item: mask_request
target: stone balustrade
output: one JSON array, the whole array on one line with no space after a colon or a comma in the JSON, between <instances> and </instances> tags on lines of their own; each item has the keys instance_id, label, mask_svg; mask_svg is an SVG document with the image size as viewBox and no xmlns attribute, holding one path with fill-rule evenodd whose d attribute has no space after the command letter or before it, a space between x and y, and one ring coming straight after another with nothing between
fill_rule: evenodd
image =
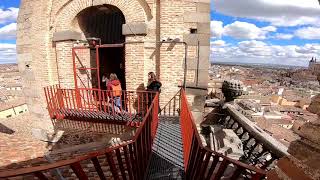
<instances>
[{"instance_id":1,"label":"stone balustrade","mask_svg":"<svg viewBox=\"0 0 320 180\"><path fill-rule=\"evenodd\" d=\"M229 104L225 104L223 108L223 114L217 123L221 124L225 128L232 129L238 136L241 140L243 144L243 148L244 154L240 159L240 161L268 170L273 168L276 161L280 158L288 154L287 150L288 148L282 144L272 137L267 133L256 125L255 123L251 121L237 110L233 105Z\"/></svg>"}]
</instances>

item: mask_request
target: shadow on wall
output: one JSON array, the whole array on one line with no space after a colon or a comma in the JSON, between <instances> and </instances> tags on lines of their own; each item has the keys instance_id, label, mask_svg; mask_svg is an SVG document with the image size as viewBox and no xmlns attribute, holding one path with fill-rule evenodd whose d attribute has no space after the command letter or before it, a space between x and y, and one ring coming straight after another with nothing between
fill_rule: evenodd
<instances>
[{"instance_id":1,"label":"shadow on wall","mask_svg":"<svg viewBox=\"0 0 320 180\"><path fill-rule=\"evenodd\" d=\"M145 91L146 89L144 85L144 83L142 83L136 88L137 96L134 100L133 107L137 112L142 112L141 109L142 108L147 109L143 102L146 101L146 100L143 93L137 93L140 91Z\"/></svg>"},{"instance_id":2,"label":"shadow on wall","mask_svg":"<svg viewBox=\"0 0 320 180\"><path fill-rule=\"evenodd\" d=\"M16 132L11 129L0 123L0 133L10 134L14 134L12 133Z\"/></svg>"}]
</instances>

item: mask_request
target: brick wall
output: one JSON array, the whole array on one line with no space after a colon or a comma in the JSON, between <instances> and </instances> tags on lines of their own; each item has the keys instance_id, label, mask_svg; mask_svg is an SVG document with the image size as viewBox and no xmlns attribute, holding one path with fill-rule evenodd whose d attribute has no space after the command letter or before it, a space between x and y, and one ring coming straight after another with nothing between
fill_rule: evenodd
<instances>
[{"instance_id":1,"label":"brick wall","mask_svg":"<svg viewBox=\"0 0 320 180\"><path fill-rule=\"evenodd\" d=\"M71 49L74 45L74 41L70 41L52 42L53 33L68 30L79 32L84 36L77 22L77 14L88 7L99 5L108 4L118 7L125 16L126 23L145 23L147 26L147 35L127 36L126 41L156 41L156 0L120 0L116 1L112 0L97 0L93 1L83 0L22 0L18 20L17 44L19 67L24 75L24 84L29 107L31 112L46 115L45 100L43 93L42 87L60 82L63 87L70 88L74 88L74 79L73 74ZM162 44L160 50L160 63L156 61L156 43L125 44L126 75L127 89L131 90L135 90L147 85L147 73L151 71L156 71L156 66L160 66L160 80L163 84L161 99L162 105L172 97L178 90L178 85L182 83L183 79L184 59L184 47L180 44ZM191 37L196 36L200 42L201 60L200 64L205 64L201 73L201 78L206 81L209 52L209 38L203 38L211 32L203 27L209 28L209 20L206 19L209 14L208 8L210 1L208 0L171 0L160 0L160 40L171 38L183 41L188 41L188 61L193 61L198 58L197 50L197 45ZM187 78L189 82L195 82L195 67L189 64ZM190 36L190 28L198 29L198 33L194 35ZM92 65L88 57L87 61L83 60L83 63ZM86 74L81 74L81 79L88 79ZM195 19L189 16L191 14L196 15L200 18ZM90 72L89 75L94 74Z\"/></svg>"}]
</instances>

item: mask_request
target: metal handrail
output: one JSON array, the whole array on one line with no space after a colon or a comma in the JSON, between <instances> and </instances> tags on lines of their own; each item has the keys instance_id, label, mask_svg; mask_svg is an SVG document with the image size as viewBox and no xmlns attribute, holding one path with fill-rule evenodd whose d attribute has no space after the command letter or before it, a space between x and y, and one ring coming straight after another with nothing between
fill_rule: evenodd
<instances>
[{"instance_id":1,"label":"metal handrail","mask_svg":"<svg viewBox=\"0 0 320 180\"><path fill-rule=\"evenodd\" d=\"M68 166L70 166L79 179L86 179L88 178L79 163L88 160L92 161L97 172L101 179L105 179L104 175L98 160L98 156L106 155L112 176L116 179L129 176L129 179L143 179L145 171L146 171L148 162L151 156L153 141L155 137L159 121L158 117L159 93L157 93L142 122L132 140L132 141L113 147L106 148L99 151L94 151L81 156L77 156L68 160L62 160L51 164L8 171L0 172L0 178L4 178L30 174L32 173L40 179L48 179L42 172L58 168ZM223 175L229 164L232 164L235 169L232 173L231 179L235 179L242 175L249 175L249 178L254 179L261 179L266 175L266 171L250 165L234 160L203 146L187 101L187 98L184 90L182 88L180 97L181 103L181 107L180 120L183 144L184 161L186 176L187 179L220 179ZM126 165L127 169L124 169L124 165ZM124 154L120 155L122 151ZM117 161L117 167L115 161Z\"/></svg>"},{"instance_id":2,"label":"metal handrail","mask_svg":"<svg viewBox=\"0 0 320 180\"><path fill-rule=\"evenodd\" d=\"M159 95L158 92L153 100L152 105L148 109L147 113L137 131L135 136L133 137L132 141L113 147L109 147L103 150L90 152L85 155L77 156L71 159L67 160L62 160L55 162L51 164L25 168L0 172L0 178L6 178L13 177L30 174L33 174L40 179L47 179L45 175L42 172L66 166L71 166L71 167L79 179L88 179L84 172L80 164L80 162L91 159L90 160L94 163L96 170L101 178L104 177L103 172L101 175L102 170L97 158L99 156L106 155L107 157L111 172L115 179L119 179L119 173L115 171L117 170L114 160L112 160L115 152L119 163L123 166L123 160L119 154L121 149L125 151L125 161L126 165L134 168L137 168L129 165L133 163L139 164L139 169L129 169L130 172L128 176L133 177L136 179L142 179L144 175L144 171L147 167L147 162L151 156L151 149L156 132L157 128L158 120L158 107ZM122 172L125 169L120 169L123 176L127 176L128 175ZM126 161L130 158L136 162L131 162ZM130 154L132 149L135 149L134 154ZM119 160L120 157L121 163Z\"/></svg>"},{"instance_id":3,"label":"metal handrail","mask_svg":"<svg viewBox=\"0 0 320 180\"><path fill-rule=\"evenodd\" d=\"M147 106L151 104L153 98L156 94L156 92L144 91L129 91L123 90L120 97L121 105L119 108L121 110L117 110L115 106L114 101L110 101L110 99L114 99L112 90L103 90L91 88L83 88L73 89L61 88L56 86L44 87L49 112L52 119L64 119L68 115L66 110L72 110L79 111L79 113L86 114L82 111L100 111L109 114L114 115L118 113L127 113L130 117L131 120L136 114L144 115L147 111ZM60 93L56 97L55 93Z\"/></svg>"},{"instance_id":4,"label":"metal handrail","mask_svg":"<svg viewBox=\"0 0 320 180\"><path fill-rule=\"evenodd\" d=\"M160 115L162 115L177 116L175 115L179 116L180 110L180 104L181 90L179 90L167 103L167 104L163 106L163 107L160 111ZM171 106L173 102L173 106L171 111ZM176 103L178 103L178 107L176 107ZM178 97L178 100L176 100L176 97ZM167 112L167 109L169 109L169 112Z\"/></svg>"},{"instance_id":5,"label":"metal handrail","mask_svg":"<svg viewBox=\"0 0 320 180\"><path fill-rule=\"evenodd\" d=\"M194 119L187 101L185 90L181 89L181 114L180 120L182 136L183 141L184 161L186 176L189 179L219 179L222 177L225 170L229 164L233 164L237 168L232 175L232 178L236 178L243 173L247 173L247 171L254 172L256 173L251 175L251 179L260 179L266 175L266 171L258 168L227 157L208 148L203 146L201 139L196 127ZM210 159L213 159L211 166L209 164ZM220 166L218 163L222 158ZM216 173L214 173L216 168L218 168Z\"/></svg>"}]
</instances>

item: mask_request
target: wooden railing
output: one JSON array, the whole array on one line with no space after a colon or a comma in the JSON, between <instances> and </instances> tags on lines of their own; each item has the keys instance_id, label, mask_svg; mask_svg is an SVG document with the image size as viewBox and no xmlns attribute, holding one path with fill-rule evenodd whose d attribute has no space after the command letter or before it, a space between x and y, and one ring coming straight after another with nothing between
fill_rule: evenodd
<instances>
[{"instance_id":1,"label":"wooden railing","mask_svg":"<svg viewBox=\"0 0 320 180\"><path fill-rule=\"evenodd\" d=\"M71 114L77 115L78 114L84 115L85 114L90 114L90 112L98 112L104 114L110 114L113 118L117 114L126 115L129 119L133 119L137 114L142 118L146 114L148 107L152 102L156 94L156 93L148 91L121 91L120 101L120 105L121 106L117 107L114 100L114 93L108 90L90 89L63 89L56 85L53 86L45 87L44 90L47 102L49 114L52 119L63 119L67 116ZM93 114L96 116L98 114Z\"/></svg>"},{"instance_id":2,"label":"wooden railing","mask_svg":"<svg viewBox=\"0 0 320 180\"><path fill-rule=\"evenodd\" d=\"M50 171L58 168L60 171L67 172L72 172L81 180L90 178L111 179L134 179L139 180L144 178L145 171L146 171L148 162L151 156L153 140L154 140L158 124L158 109L159 95L156 95L145 116L132 141L126 143L118 146L104 149L105 150L91 152L85 155L75 157L68 160L62 160L46 165L1 172L0 173L0 179L27 175L32 175L37 177L42 180L45 179L58 179L49 173ZM92 164L92 169L88 170L86 168L88 164ZM93 172L93 177L89 176L87 172Z\"/></svg>"},{"instance_id":3,"label":"wooden railing","mask_svg":"<svg viewBox=\"0 0 320 180\"><path fill-rule=\"evenodd\" d=\"M260 179L264 177L266 173L265 171L255 167L240 162L227 157L215 152L208 148L203 146L187 101L187 98L184 90L181 90L181 109L180 118L182 137L183 142L184 160L185 170L187 179L197 179L201 180L204 179L208 180L215 179L217 180L223 177L227 179L236 179L240 178L251 179Z\"/></svg>"}]
</instances>

